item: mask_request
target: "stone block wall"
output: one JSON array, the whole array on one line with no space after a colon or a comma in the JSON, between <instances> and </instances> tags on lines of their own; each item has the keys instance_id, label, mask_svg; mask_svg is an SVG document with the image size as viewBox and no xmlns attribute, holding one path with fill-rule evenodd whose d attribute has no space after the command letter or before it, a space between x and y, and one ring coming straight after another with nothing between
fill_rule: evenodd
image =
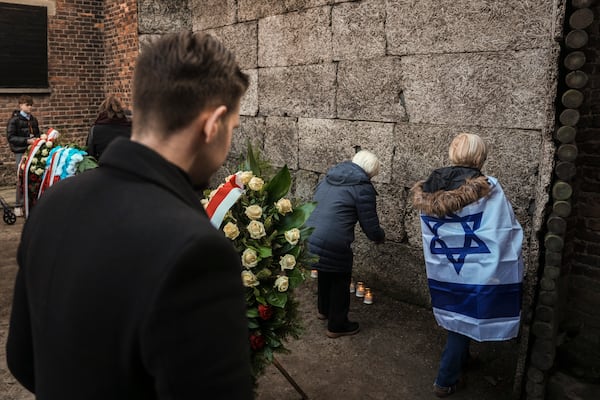
<instances>
[{"instance_id":1,"label":"stone block wall","mask_svg":"<svg viewBox=\"0 0 600 400\"><path fill-rule=\"evenodd\" d=\"M374 246L361 234L357 233L355 276L370 283L371 287L415 304L430 304L423 264L418 217L409 204L409 188L433 169L447 164L447 148L452 137L463 130L478 133L490 144L490 156L483 171L500 179L526 232L527 285L529 294L537 281L539 243L536 235L542 224L552 170L554 147L552 138L558 55L564 2L510 0L502 2L455 0L432 1L386 0L339 1L328 0L144 1L140 2L140 39L182 28L210 32L235 52L243 69L251 75L251 86L242 103L242 124L234 139L230 161L214 180L232 172L248 138L254 141L275 165L287 164L294 171L296 196L309 200L315 185L331 165L351 158L358 148L372 150L382 159L382 170L373 180L379 193L378 208L389 241L383 246Z\"/></svg>"}]
</instances>

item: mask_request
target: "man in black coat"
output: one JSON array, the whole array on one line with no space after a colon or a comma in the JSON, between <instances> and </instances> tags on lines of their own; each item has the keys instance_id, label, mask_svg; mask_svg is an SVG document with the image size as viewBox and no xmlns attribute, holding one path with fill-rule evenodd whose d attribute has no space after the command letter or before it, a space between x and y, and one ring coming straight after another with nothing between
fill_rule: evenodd
<instances>
[{"instance_id":1,"label":"man in black coat","mask_svg":"<svg viewBox=\"0 0 600 400\"><path fill-rule=\"evenodd\" d=\"M7 363L14 376L39 399L112 399L252 399L252 390L247 322L239 256L222 233L213 228L194 190L207 186L210 177L224 161L230 146L232 131L239 123L239 102L248 85L248 77L241 72L232 54L211 36L186 32L166 35L144 48L137 59L133 83L134 122L131 141L118 139L109 145L98 168L59 182L46 192L26 223L17 255L20 268L16 280L7 351Z\"/></svg>"},{"instance_id":2,"label":"man in black coat","mask_svg":"<svg viewBox=\"0 0 600 400\"><path fill-rule=\"evenodd\" d=\"M373 153L363 150L355 154L352 161L345 161L330 168L325 177L318 185L313 198L317 202L317 206L305 224L316 228L309 238L309 250L320 257L314 268L318 270L318 301L319 319L328 319L328 328L326 335L331 338L355 334L359 332L359 324L348 319L350 301L349 288L352 274L353 256L351 245L355 238L354 233L357 221L368 238L377 243L385 242L385 234L379 223L376 207L376 191L370 180L379 172L379 161Z\"/></svg>"},{"instance_id":3,"label":"man in black coat","mask_svg":"<svg viewBox=\"0 0 600 400\"><path fill-rule=\"evenodd\" d=\"M33 143L35 139L40 137L40 133L38 121L35 116L31 113L33 105L33 98L28 95L23 95L19 97L19 110L14 111L7 125L7 140L11 150L15 155L16 168L18 169L22 159L29 145ZM15 207L15 213L18 217L24 215L22 210L24 199L22 189L17 181Z\"/></svg>"}]
</instances>

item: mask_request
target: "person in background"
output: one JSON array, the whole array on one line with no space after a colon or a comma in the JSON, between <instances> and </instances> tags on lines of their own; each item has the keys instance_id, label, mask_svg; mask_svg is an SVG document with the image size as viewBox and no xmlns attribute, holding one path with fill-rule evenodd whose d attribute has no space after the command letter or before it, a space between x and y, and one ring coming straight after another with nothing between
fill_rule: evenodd
<instances>
[{"instance_id":1,"label":"person in background","mask_svg":"<svg viewBox=\"0 0 600 400\"><path fill-rule=\"evenodd\" d=\"M416 183L412 189L412 201L415 209L420 211L424 255L433 311L437 323L447 331L447 341L441 357L438 374L433 387L434 394L439 397L446 397L456 392L464 383L463 372L469 359L469 349L471 338L480 342L506 340L516 337L519 331L522 293L523 265L521 250L523 235L522 229L497 179L483 174L481 169L487 157L487 148L484 142L477 134L461 133L454 138L449 149L449 159L452 165L434 170L427 179Z\"/></svg>"},{"instance_id":2,"label":"person in background","mask_svg":"<svg viewBox=\"0 0 600 400\"><path fill-rule=\"evenodd\" d=\"M129 400L134 399L253 399L248 328L240 258L228 239L211 225L195 189L207 187L210 178L224 162L230 147L233 129L239 125L240 100L249 85L248 76L241 71L232 53L209 34L185 32L162 35L144 46L137 58L133 80L134 123L131 140L116 139L101 157L99 167L53 185L39 201L24 227L17 255L18 267L6 354L8 367L17 380L41 399Z\"/></svg>"},{"instance_id":3,"label":"person in background","mask_svg":"<svg viewBox=\"0 0 600 400\"><path fill-rule=\"evenodd\" d=\"M131 134L131 120L127 117L127 113L118 99L114 96L110 95L100 104L98 116L91 128L87 138L87 153L98 160L110 142L119 137L130 138Z\"/></svg>"},{"instance_id":4,"label":"person in background","mask_svg":"<svg viewBox=\"0 0 600 400\"><path fill-rule=\"evenodd\" d=\"M33 98L28 95L21 95L18 100L19 110L15 110L7 125L7 138L11 150L15 155L15 159L17 172L23 156L29 145L33 143L35 139L40 137L40 132L38 122L36 118L31 112L33 105ZM17 178L15 206L14 212L16 216L23 216L23 204L24 202L23 191Z\"/></svg>"},{"instance_id":5,"label":"person in background","mask_svg":"<svg viewBox=\"0 0 600 400\"><path fill-rule=\"evenodd\" d=\"M364 149L355 154L351 162L345 161L330 168L325 177L317 186L313 199L318 204L305 225L316 228L309 238L309 250L320 258L313 268L318 270L318 318L328 321L326 335L331 338L355 334L359 332L359 324L348 320L350 300L349 289L352 275L353 257L351 245L355 238L355 226L358 221L367 238L377 243L384 243L385 234L379 223L376 206L376 191L370 179L379 173L380 162L374 154Z\"/></svg>"}]
</instances>

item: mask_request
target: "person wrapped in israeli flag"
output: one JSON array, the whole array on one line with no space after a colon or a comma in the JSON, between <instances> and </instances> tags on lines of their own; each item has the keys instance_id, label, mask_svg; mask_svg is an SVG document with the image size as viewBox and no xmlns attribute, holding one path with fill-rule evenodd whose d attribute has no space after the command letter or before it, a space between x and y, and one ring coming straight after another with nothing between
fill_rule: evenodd
<instances>
[{"instance_id":1,"label":"person wrapped in israeli flag","mask_svg":"<svg viewBox=\"0 0 600 400\"><path fill-rule=\"evenodd\" d=\"M487 157L487 149L482 139L476 135L463 133L455 137L450 147L449 156L452 166L436 169L427 180L419 182L412 188L414 206L420 213L424 255L433 311L437 323L449 332L433 392L441 398L454 393L469 355L470 339L480 341L495 341L512 339L518 335L521 312L523 265L521 250L523 231L497 178L483 175L480 170Z\"/></svg>"}]
</instances>

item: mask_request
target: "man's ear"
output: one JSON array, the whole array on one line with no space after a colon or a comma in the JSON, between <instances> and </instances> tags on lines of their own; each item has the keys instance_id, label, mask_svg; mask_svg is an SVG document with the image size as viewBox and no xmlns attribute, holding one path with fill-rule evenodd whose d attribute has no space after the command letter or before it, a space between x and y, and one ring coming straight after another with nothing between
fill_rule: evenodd
<instances>
[{"instance_id":1,"label":"man's ear","mask_svg":"<svg viewBox=\"0 0 600 400\"><path fill-rule=\"evenodd\" d=\"M222 105L209 112L208 116L206 119L203 130L205 137L206 142L208 143L214 140L219 130L219 125L222 121L222 118L226 115L227 111L227 107L224 105Z\"/></svg>"}]
</instances>

